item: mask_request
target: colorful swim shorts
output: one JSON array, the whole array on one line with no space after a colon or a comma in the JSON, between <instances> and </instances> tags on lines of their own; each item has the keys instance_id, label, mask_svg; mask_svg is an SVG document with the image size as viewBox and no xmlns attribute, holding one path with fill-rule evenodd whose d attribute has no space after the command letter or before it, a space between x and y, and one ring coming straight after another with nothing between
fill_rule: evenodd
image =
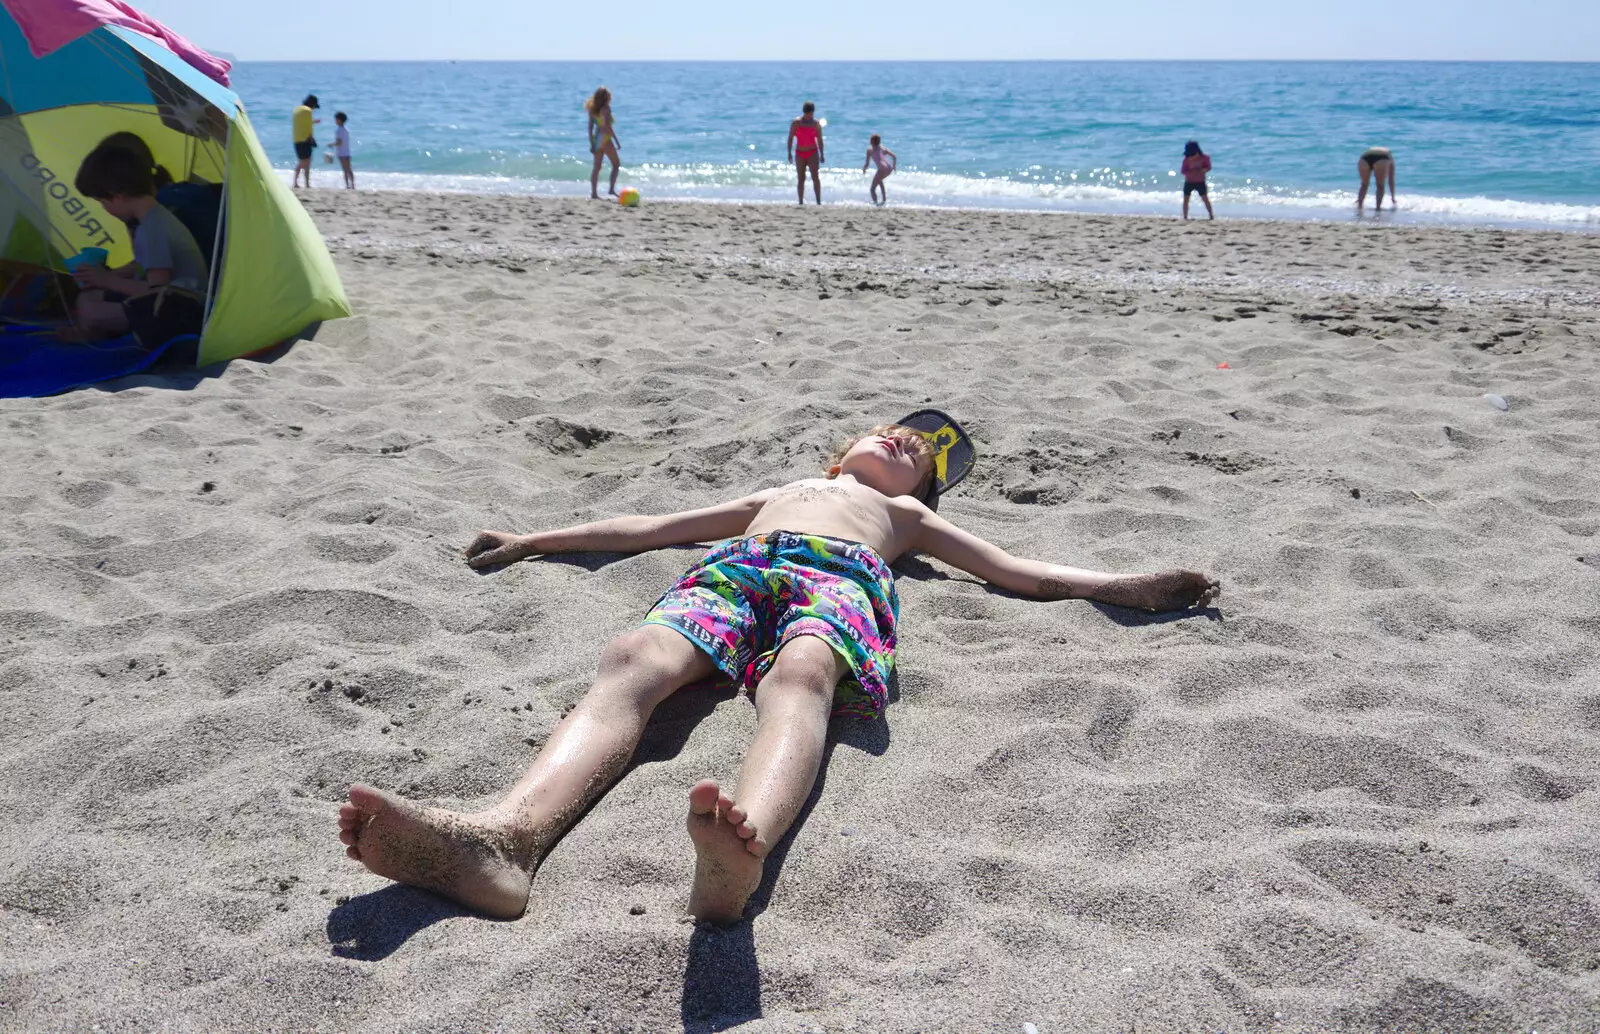
<instances>
[{"instance_id":1,"label":"colorful swim shorts","mask_svg":"<svg viewBox=\"0 0 1600 1034\"><path fill-rule=\"evenodd\" d=\"M898 599L891 570L871 546L840 539L777 531L730 541L714 549L666 591L644 620L676 630L709 655L726 677L754 689L771 666L781 648L796 637L811 635L825 640L852 669L836 688L833 713L872 719L881 714L887 702L887 680L894 663Z\"/></svg>"}]
</instances>

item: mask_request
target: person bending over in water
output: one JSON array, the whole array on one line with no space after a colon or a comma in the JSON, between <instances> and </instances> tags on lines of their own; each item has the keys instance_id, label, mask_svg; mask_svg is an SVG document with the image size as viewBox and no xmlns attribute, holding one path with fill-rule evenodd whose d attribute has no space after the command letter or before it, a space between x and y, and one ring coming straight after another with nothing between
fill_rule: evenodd
<instances>
[{"instance_id":1,"label":"person bending over in water","mask_svg":"<svg viewBox=\"0 0 1600 1034\"><path fill-rule=\"evenodd\" d=\"M612 162L608 194L616 196L616 184L620 167L619 149L620 142L616 135L611 108L611 95L607 87L601 85L584 104L588 117L588 130L590 147L593 158L593 166L591 174L591 198L598 199L598 183L603 161L608 158Z\"/></svg>"},{"instance_id":2,"label":"person bending over in water","mask_svg":"<svg viewBox=\"0 0 1600 1034\"><path fill-rule=\"evenodd\" d=\"M870 137L869 146L863 166L864 173L870 165L876 165L876 173L869 188L869 196L875 204L884 205L887 201L886 188L884 184L885 179L897 169L897 156L891 151L882 147L880 135L875 134ZM880 201L879 191L883 194Z\"/></svg>"},{"instance_id":3,"label":"person bending over in water","mask_svg":"<svg viewBox=\"0 0 1600 1034\"><path fill-rule=\"evenodd\" d=\"M787 144L789 159L796 167L798 176L797 185L798 203L803 206L807 172L809 171L813 185L816 204L820 205L820 166L825 160L822 123L814 117L815 104L807 100L803 105L802 117L791 122Z\"/></svg>"},{"instance_id":4,"label":"person bending over in water","mask_svg":"<svg viewBox=\"0 0 1600 1034\"><path fill-rule=\"evenodd\" d=\"M1085 599L1161 612L1203 605L1219 591L1218 582L1193 570L1118 576L1020 558L947 522L921 501L933 480L933 453L926 439L910 428L882 424L839 448L824 473L706 508L660 516L628 516L526 535L484 530L465 548L470 567L479 568L569 551L644 551L672 545L725 539L667 590L637 628L611 641L602 652L596 680L500 802L480 811L461 813L422 805L366 785L352 785L337 820L347 854L378 875L439 893L483 914L508 919L524 912L537 866L568 827L625 771L654 708L681 687L719 673L753 689L758 725L733 793L706 778L688 789L687 827L697 858L687 911L701 921L736 921L761 879L764 859L790 828L818 777L830 714L881 715L896 648L898 601L890 562L917 549L1011 592L1044 600Z\"/></svg>"},{"instance_id":5,"label":"person bending over in water","mask_svg":"<svg viewBox=\"0 0 1600 1034\"><path fill-rule=\"evenodd\" d=\"M1381 211L1386 183L1388 188L1392 209L1396 207L1395 182L1395 162L1390 149L1382 147L1369 147L1358 159L1358 170L1361 180L1357 203L1358 214L1363 208L1370 180L1376 177L1375 211Z\"/></svg>"}]
</instances>

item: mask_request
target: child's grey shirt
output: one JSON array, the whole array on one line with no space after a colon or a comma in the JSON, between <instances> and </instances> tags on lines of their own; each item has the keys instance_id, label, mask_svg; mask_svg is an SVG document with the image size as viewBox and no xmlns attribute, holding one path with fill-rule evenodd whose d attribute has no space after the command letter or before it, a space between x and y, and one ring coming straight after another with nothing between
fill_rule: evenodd
<instances>
[{"instance_id":1,"label":"child's grey shirt","mask_svg":"<svg viewBox=\"0 0 1600 1034\"><path fill-rule=\"evenodd\" d=\"M133 255L146 274L152 269L167 269L171 271L171 286L204 295L207 287L208 267L204 254L189 231L179 219L163 206L157 204L142 218L133 234Z\"/></svg>"}]
</instances>

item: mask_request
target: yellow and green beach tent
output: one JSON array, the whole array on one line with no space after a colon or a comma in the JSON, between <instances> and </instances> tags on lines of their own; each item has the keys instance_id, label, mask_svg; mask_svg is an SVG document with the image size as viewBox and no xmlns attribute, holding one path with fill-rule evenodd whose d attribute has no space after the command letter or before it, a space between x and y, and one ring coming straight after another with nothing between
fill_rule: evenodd
<instances>
[{"instance_id":1,"label":"yellow and green beach tent","mask_svg":"<svg viewBox=\"0 0 1600 1034\"><path fill-rule=\"evenodd\" d=\"M137 133L177 181L220 186L221 208L213 241L198 241L212 259L207 318L197 357L202 365L254 352L295 335L314 322L350 315L349 305L331 259L309 215L270 166L236 94L182 59L155 36L118 24L101 24L40 56L32 48L20 18L38 16L39 0L2 0L0 10L0 257L62 269L62 260L89 246L106 248L113 266L131 261L129 229L72 187L77 169L86 154L110 133Z\"/></svg>"}]
</instances>

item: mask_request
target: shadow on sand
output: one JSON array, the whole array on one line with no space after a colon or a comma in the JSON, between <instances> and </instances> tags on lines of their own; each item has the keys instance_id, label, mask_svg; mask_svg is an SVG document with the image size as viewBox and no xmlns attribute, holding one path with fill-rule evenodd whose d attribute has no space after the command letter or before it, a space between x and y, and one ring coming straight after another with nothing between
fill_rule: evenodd
<instances>
[{"instance_id":1,"label":"shadow on sand","mask_svg":"<svg viewBox=\"0 0 1600 1034\"><path fill-rule=\"evenodd\" d=\"M1200 618L1219 623L1225 620L1222 613L1217 607L1190 608L1178 611L1152 612L1091 601L1093 607L1113 622L1124 627L1144 627Z\"/></svg>"},{"instance_id":2,"label":"shadow on sand","mask_svg":"<svg viewBox=\"0 0 1600 1034\"><path fill-rule=\"evenodd\" d=\"M365 961L379 961L391 955L415 934L433 924L447 919L467 917L481 918L477 914L429 892L397 884L393 884L380 890L353 898L333 909L326 922L326 931L334 956Z\"/></svg>"},{"instance_id":3,"label":"shadow on sand","mask_svg":"<svg viewBox=\"0 0 1600 1034\"><path fill-rule=\"evenodd\" d=\"M289 354L301 340L314 340L323 325L319 321L308 326L298 334L275 345L247 355L202 366L195 366L182 361L163 360L149 370L89 385L84 389L113 393L143 387L183 391L188 391L209 380L221 378L234 363L270 365Z\"/></svg>"},{"instance_id":4,"label":"shadow on sand","mask_svg":"<svg viewBox=\"0 0 1600 1034\"><path fill-rule=\"evenodd\" d=\"M882 715L870 722L847 719L832 721L818 779L790 830L768 855L760 884L747 905L743 919L725 929L698 922L690 938L680 1008L681 1021L686 1034L713 1034L762 1017L761 977L754 939L753 919L767 908L793 844L824 792L833 752L840 744L881 757L890 745L890 731ZM891 675L890 699L899 698L897 680Z\"/></svg>"}]
</instances>

